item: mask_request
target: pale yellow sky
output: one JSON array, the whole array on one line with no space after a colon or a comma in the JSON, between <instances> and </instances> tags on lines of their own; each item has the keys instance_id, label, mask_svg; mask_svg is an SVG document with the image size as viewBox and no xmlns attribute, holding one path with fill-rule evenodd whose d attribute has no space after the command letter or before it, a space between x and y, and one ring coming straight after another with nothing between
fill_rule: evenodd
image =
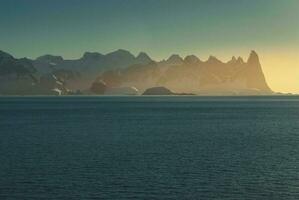
<instances>
[{"instance_id":1,"label":"pale yellow sky","mask_svg":"<svg viewBox=\"0 0 299 200\"><path fill-rule=\"evenodd\" d=\"M299 50L292 47L288 48L287 47L275 48L272 47L267 49L263 48L252 48L258 53L260 60L267 82L273 91L277 92L290 93L294 93L299 94ZM231 59L232 56L241 56L246 62L251 50L249 49L229 50L224 52L223 49L215 49L213 54L210 55L214 55L221 60L225 62ZM209 55L200 56L200 53L198 53L200 59L205 60L207 59Z\"/></svg>"},{"instance_id":2,"label":"pale yellow sky","mask_svg":"<svg viewBox=\"0 0 299 200\"><path fill-rule=\"evenodd\" d=\"M286 50L267 52L260 53L260 58L263 69L268 83L273 90L277 92L284 92L299 93L299 52L292 49L284 49Z\"/></svg>"}]
</instances>

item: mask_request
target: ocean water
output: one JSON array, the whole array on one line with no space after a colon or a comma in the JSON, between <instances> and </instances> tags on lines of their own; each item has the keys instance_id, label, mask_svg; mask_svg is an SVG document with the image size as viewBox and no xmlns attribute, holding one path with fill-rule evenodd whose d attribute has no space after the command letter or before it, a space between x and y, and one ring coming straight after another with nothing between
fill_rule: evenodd
<instances>
[{"instance_id":1,"label":"ocean water","mask_svg":"<svg viewBox=\"0 0 299 200\"><path fill-rule=\"evenodd\" d=\"M184 97L0 97L0 199L109 199L251 199L280 199L299 199L299 97Z\"/></svg>"}]
</instances>

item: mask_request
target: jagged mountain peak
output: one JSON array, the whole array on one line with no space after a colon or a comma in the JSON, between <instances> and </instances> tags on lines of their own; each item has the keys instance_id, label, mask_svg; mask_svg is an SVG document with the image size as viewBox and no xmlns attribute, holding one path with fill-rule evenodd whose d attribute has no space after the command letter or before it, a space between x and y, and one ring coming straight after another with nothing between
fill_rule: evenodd
<instances>
[{"instance_id":1,"label":"jagged mountain peak","mask_svg":"<svg viewBox=\"0 0 299 200\"><path fill-rule=\"evenodd\" d=\"M208 60L203 62L197 57L193 55L186 56L183 60L178 54L174 54L165 61L155 63L146 53L142 52L135 56L128 51L120 49L105 55L97 53L86 52L83 57L94 58L96 59L84 60L79 59L71 60L65 60L60 56L47 55L39 57L38 60L20 59L15 59L7 53L0 51L0 66L4 72L3 76L11 74L22 74L27 77L32 75L37 70L36 76L44 75L63 70L67 70L74 74L79 74L81 75L69 82L69 88L73 90L89 88L95 78L100 74L105 80L110 87L127 86L127 84L134 84L140 91L144 91L145 89L159 85L166 86L176 92L191 93L198 91L202 91L213 92L214 90L224 92L233 90L237 92L252 91L257 91L257 94L271 94L271 90L266 82L258 56L255 50L251 52L247 62L244 62L242 58L233 56L231 60L227 62L223 62L219 60L214 56L210 56ZM9 58L1 59L1 56ZM116 70L112 76L109 72L114 72Z\"/></svg>"},{"instance_id":2,"label":"jagged mountain peak","mask_svg":"<svg viewBox=\"0 0 299 200\"><path fill-rule=\"evenodd\" d=\"M245 63L242 57L239 56L236 62L239 64L244 64Z\"/></svg>"},{"instance_id":3,"label":"jagged mountain peak","mask_svg":"<svg viewBox=\"0 0 299 200\"><path fill-rule=\"evenodd\" d=\"M251 50L250 55L257 56L258 56L257 52L255 50Z\"/></svg>"},{"instance_id":4,"label":"jagged mountain peak","mask_svg":"<svg viewBox=\"0 0 299 200\"><path fill-rule=\"evenodd\" d=\"M234 55L231 60L226 63L230 64L239 65L246 63L243 61L243 58L239 56L237 59Z\"/></svg>"},{"instance_id":5,"label":"jagged mountain peak","mask_svg":"<svg viewBox=\"0 0 299 200\"><path fill-rule=\"evenodd\" d=\"M247 61L247 63L251 64L254 63L259 63L259 57L257 53L255 52L257 51L252 50Z\"/></svg>"},{"instance_id":6,"label":"jagged mountain peak","mask_svg":"<svg viewBox=\"0 0 299 200\"><path fill-rule=\"evenodd\" d=\"M235 64L237 62L237 58L234 56L231 58L232 59L227 62L229 64Z\"/></svg>"}]
</instances>

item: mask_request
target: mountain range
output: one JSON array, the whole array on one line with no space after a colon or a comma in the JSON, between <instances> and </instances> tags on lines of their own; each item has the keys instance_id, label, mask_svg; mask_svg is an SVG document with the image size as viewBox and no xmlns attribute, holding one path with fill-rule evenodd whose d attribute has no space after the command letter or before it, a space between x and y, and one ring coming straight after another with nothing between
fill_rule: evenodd
<instances>
[{"instance_id":1,"label":"mountain range","mask_svg":"<svg viewBox=\"0 0 299 200\"><path fill-rule=\"evenodd\" d=\"M264 95L273 94L265 79L259 59L259 57L255 51L251 52L249 57L246 62L240 57L233 57L229 62L223 62L211 55L207 61L200 60L197 56L191 55L183 58L179 55L175 54L165 60L159 61L155 61L142 51L137 57L125 50L118 50L106 55L94 52L85 52L81 58L72 60L67 60L60 56L46 55L33 59L22 58L18 59L5 52L0 51L0 94L5 95L41 95L94 94L94 91L102 91L95 94L105 94L105 90L119 91L121 96L121 89L116 88L132 88L140 94L150 87L164 87L169 89L175 93L189 93L201 95ZM101 90L90 90L95 85L100 85Z\"/></svg>"},{"instance_id":2,"label":"mountain range","mask_svg":"<svg viewBox=\"0 0 299 200\"><path fill-rule=\"evenodd\" d=\"M162 86L167 88L176 93L190 93L202 95L264 95L273 94L273 93L266 81L257 53L253 50L246 62L240 57L238 58L234 57L228 62L223 62L211 55L207 61L201 61L198 57L191 55L183 59L178 55L173 55L169 57L169 59L159 62L151 62L148 64L137 64L121 69L115 69L106 71L99 76L98 80L104 81L108 87L134 87L142 92L151 87L158 87Z\"/></svg>"}]
</instances>

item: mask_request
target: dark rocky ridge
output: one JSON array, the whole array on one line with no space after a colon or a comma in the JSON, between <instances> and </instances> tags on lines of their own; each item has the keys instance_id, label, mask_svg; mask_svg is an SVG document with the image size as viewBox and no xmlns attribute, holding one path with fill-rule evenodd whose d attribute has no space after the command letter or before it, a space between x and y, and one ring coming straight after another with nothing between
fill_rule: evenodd
<instances>
[{"instance_id":1,"label":"dark rocky ridge","mask_svg":"<svg viewBox=\"0 0 299 200\"><path fill-rule=\"evenodd\" d=\"M55 95L66 94L67 90L64 86L62 82L53 74L47 74L40 76L37 74L37 70L34 66L32 61L26 58L17 59L10 55L4 52L0 51L0 95Z\"/></svg>"}]
</instances>

